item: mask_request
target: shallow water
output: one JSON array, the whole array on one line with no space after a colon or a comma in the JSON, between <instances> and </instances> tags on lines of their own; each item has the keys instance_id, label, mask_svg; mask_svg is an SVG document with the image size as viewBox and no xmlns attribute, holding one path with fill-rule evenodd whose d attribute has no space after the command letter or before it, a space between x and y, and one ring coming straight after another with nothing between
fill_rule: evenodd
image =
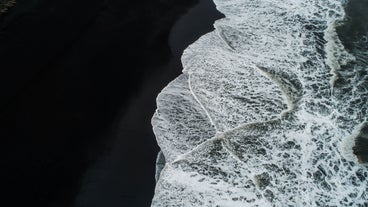
<instances>
[{"instance_id":1,"label":"shallow water","mask_svg":"<svg viewBox=\"0 0 368 207\"><path fill-rule=\"evenodd\" d=\"M203 36L185 50L182 59L184 73L165 88L158 97L158 108L152 122L157 140L167 160L158 183L152 206L326 206L367 206L368 171L353 152L356 137L367 116L367 89L366 40L363 23L364 16L353 17L347 22L349 11L362 8L362 1L345 2L336 0L307 1L251 0L214 0L216 6L226 17L215 22L216 30Z\"/></svg>"}]
</instances>

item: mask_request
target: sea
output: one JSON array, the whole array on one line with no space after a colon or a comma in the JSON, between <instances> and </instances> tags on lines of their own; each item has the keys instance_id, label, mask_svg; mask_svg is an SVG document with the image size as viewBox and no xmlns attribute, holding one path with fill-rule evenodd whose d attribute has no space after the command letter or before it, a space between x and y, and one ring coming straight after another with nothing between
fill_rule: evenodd
<instances>
[{"instance_id":1,"label":"sea","mask_svg":"<svg viewBox=\"0 0 368 207\"><path fill-rule=\"evenodd\" d=\"M269 206L368 206L368 167L367 163L368 135L368 0L214 0L216 7L225 17L216 21L212 32L205 34L187 48L182 55L183 73L165 87L157 97L157 109L152 119L153 130L166 162L159 174L152 206L216 206L220 207Z\"/></svg>"}]
</instances>

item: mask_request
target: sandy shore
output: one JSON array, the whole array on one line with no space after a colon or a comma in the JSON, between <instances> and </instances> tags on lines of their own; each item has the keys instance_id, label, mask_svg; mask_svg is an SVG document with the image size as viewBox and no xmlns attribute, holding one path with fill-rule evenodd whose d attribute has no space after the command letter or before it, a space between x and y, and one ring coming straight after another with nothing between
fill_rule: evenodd
<instances>
[{"instance_id":1,"label":"sandy shore","mask_svg":"<svg viewBox=\"0 0 368 207\"><path fill-rule=\"evenodd\" d=\"M41 206L88 206L148 206L153 195L155 158L158 150L150 125L150 119L155 108L155 97L160 90L180 73L181 69L179 58L172 55L168 42L170 29L177 19L189 9L196 1L181 0L177 1L148 1L131 2L111 0L48 1L42 0L18 0L16 6L0 19L0 117L1 125L0 136L3 141L1 145L2 165L1 180L2 186L8 190L2 202L11 201L16 206L26 203ZM212 25L212 22L203 21L203 25ZM198 37L204 33L197 33Z\"/></svg>"}]
</instances>

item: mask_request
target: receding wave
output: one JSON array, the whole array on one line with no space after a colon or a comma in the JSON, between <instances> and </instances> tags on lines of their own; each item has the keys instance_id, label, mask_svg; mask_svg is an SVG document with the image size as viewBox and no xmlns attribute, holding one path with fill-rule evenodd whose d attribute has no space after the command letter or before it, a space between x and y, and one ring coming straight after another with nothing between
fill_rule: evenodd
<instances>
[{"instance_id":1,"label":"receding wave","mask_svg":"<svg viewBox=\"0 0 368 207\"><path fill-rule=\"evenodd\" d=\"M203 36L185 50L182 57L183 73L163 90L157 98L157 110L152 120L155 135L165 157L166 162L157 184L152 206L230 206L368 206L368 169L366 164L367 152L366 118L368 114L367 55L359 40L354 51L346 49L335 29L344 25L346 16L344 9L348 2L340 0L215 0L216 8L227 16L215 22L215 30Z\"/></svg>"}]
</instances>

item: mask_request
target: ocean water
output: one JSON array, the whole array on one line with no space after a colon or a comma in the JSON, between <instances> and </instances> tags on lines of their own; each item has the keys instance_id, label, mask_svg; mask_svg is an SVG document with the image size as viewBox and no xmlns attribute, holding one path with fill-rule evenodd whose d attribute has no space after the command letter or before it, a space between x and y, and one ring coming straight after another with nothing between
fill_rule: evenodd
<instances>
[{"instance_id":1,"label":"ocean water","mask_svg":"<svg viewBox=\"0 0 368 207\"><path fill-rule=\"evenodd\" d=\"M368 94L368 30L367 21L368 2L363 0L214 0L217 9L227 17L214 22L215 30L203 36L187 48L182 55L183 73L164 88L157 98L157 109L152 119L153 129L166 161L157 184L152 206L227 206L231 207L254 206L368 206L368 167L366 163L367 136Z\"/></svg>"}]
</instances>

